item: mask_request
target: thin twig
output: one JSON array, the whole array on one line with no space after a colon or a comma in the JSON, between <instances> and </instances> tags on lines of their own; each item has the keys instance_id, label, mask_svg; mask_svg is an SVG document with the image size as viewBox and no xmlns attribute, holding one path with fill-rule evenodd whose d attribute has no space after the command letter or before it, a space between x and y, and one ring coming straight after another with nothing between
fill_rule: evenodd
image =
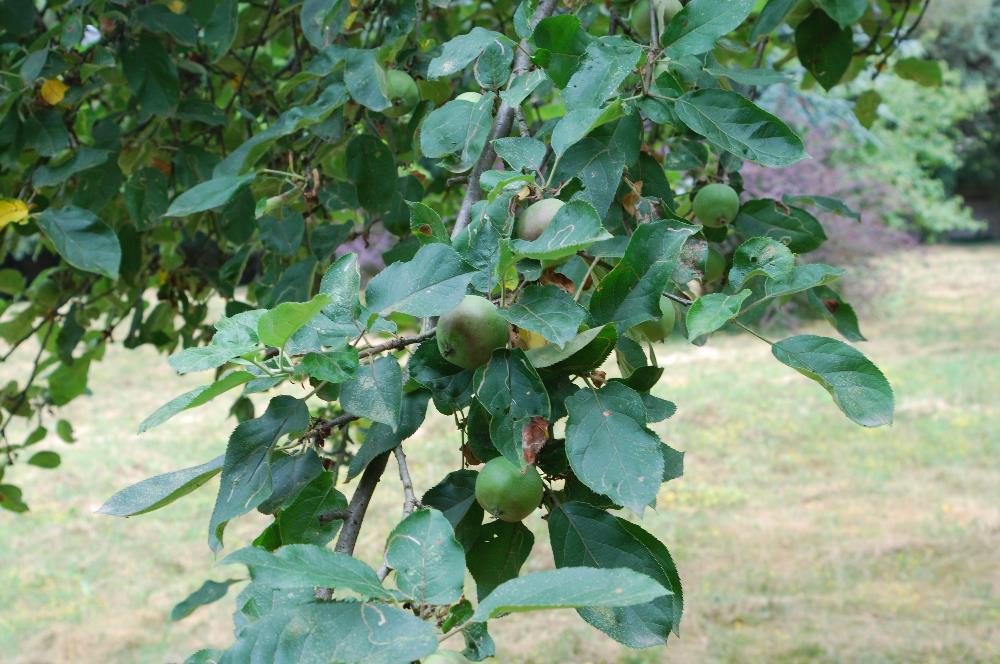
<instances>
[{"instance_id":1,"label":"thin twig","mask_svg":"<svg viewBox=\"0 0 1000 664\"><path fill-rule=\"evenodd\" d=\"M264 40L268 26L277 8L278 0L272 0L263 24L257 38L254 43L249 57L234 94L225 107L225 113L228 113L234 103L240 96L247 77L252 67L257 52Z\"/></svg>"},{"instance_id":2,"label":"thin twig","mask_svg":"<svg viewBox=\"0 0 1000 664\"><path fill-rule=\"evenodd\" d=\"M480 200L482 193L479 183L480 176L495 162L496 154L492 146L493 140L507 136L510 132L514 121L515 109L503 102L498 109L495 122L483 151L470 173L468 185L451 235L452 239L456 238L467 226L471 218L471 210L473 205ZM517 52L511 74L512 80L529 68L531 60L527 50L527 40L523 40ZM554 12L558 0L541 0L532 19L532 26Z\"/></svg>"},{"instance_id":3,"label":"thin twig","mask_svg":"<svg viewBox=\"0 0 1000 664\"><path fill-rule=\"evenodd\" d=\"M419 343L435 335L435 330L433 329L415 336L397 338L382 344L372 346L359 350L359 358L362 359L375 355L388 350L396 350L414 344Z\"/></svg>"}]
</instances>

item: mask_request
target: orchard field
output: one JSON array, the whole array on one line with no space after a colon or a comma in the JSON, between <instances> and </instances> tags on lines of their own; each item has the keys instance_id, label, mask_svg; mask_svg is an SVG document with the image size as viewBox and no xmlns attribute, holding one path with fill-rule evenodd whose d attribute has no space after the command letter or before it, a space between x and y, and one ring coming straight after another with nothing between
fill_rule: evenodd
<instances>
[{"instance_id":1,"label":"orchard field","mask_svg":"<svg viewBox=\"0 0 1000 664\"><path fill-rule=\"evenodd\" d=\"M890 255L879 265L885 291L863 309L864 352L884 370L896 390L897 410L894 426L872 430L856 427L833 408L822 389L773 361L766 346L747 336L715 336L707 346L693 350L674 338L663 351L668 371L654 392L680 404L678 415L654 427L667 443L686 452L686 475L662 488L656 512L647 512L642 524L669 545L685 581L686 614L680 638L665 649L628 652L579 620L571 610L508 617L492 624L500 662L1000 662L1000 417L1000 296L995 285L1000 246L927 246ZM178 377L147 348L126 353L113 346L106 361L93 365L89 394L66 409L81 443L63 446L57 482L50 471L26 467L19 476L33 508L26 515L0 514L0 660L20 664L58 662L99 663L178 662L198 648L230 644L233 593L177 623L167 621L172 606L207 579L241 578L242 567L217 567L204 542L204 523L212 507L217 480L168 508L126 521L92 514L104 498L125 485L220 454L233 425L221 401L187 413L140 438L134 433L139 421L170 397L198 384L200 376ZM418 494L460 462L455 429L439 415L407 444ZM377 551L398 515L398 478L391 468L373 502L357 548L363 557ZM264 523L249 517L230 526L231 549L249 542ZM538 537L525 572L551 567L547 537ZM1 369L5 380L26 372L13 361ZM540 511L525 523L541 532Z\"/></svg>"}]
</instances>

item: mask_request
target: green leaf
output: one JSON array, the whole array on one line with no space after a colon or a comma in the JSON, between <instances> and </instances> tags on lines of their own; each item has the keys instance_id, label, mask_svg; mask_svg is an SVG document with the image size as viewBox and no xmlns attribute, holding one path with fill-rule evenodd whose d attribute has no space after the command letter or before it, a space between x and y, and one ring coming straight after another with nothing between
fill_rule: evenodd
<instances>
[{"instance_id":1,"label":"green leaf","mask_svg":"<svg viewBox=\"0 0 1000 664\"><path fill-rule=\"evenodd\" d=\"M278 589L325 587L350 590L366 598L392 599L392 592L383 588L373 569L363 562L347 554L331 551L323 547L309 544L292 544L278 549L272 553L252 546L241 549L226 557L220 564L245 564L254 582Z\"/></svg>"},{"instance_id":2,"label":"green leaf","mask_svg":"<svg viewBox=\"0 0 1000 664\"><path fill-rule=\"evenodd\" d=\"M540 169L546 153L546 146L542 141L529 137L508 137L495 139L492 144L497 154L516 171L536 171Z\"/></svg>"},{"instance_id":3,"label":"green leaf","mask_svg":"<svg viewBox=\"0 0 1000 664\"><path fill-rule=\"evenodd\" d=\"M790 206L811 206L823 211L832 213L844 217L853 219L857 221L861 221L861 215L852 209L841 200L833 197L818 195L792 195L784 194L782 197L782 202Z\"/></svg>"},{"instance_id":4,"label":"green leaf","mask_svg":"<svg viewBox=\"0 0 1000 664\"><path fill-rule=\"evenodd\" d=\"M659 304L660 298L677 266L682 248L689 237L696 231L697 227L676 224L666 221L657 221L640 225L631 236L623 258L601 282L598 289L591 298L590 309L593 322L599 325L614 322L619 331L624 331L641 322L662 316Z\"/></svg>"},{"instance_id":5,"label":"green leaf","mask_svg":"<svg viewBox=\"0 0 1000 664\"><path fill-rule=\"evenodd\" d=\"M228 442L218 494L209 524L209 545L215 552L222 547L222 534L228 521L244 514L258 506L270 496L272 488L269 456L272 447L281 437L290 433L305 430L309 424L309 411L303 401L286 395L273 397L264 414L259 418L242 422L236 427Z\"/></svg>"},{"instance_id":6,"label":"green leaf","mask_svg":"<svg viewBox=\"0 0 1000 664\"><path fill-rule=\"evenodd\" d=\"M23 501L21 489L16 486L7 484L0 484L0 507L16 513L23 513L29 511L28 505Z\"/></svg>"},{"instance_id":7,"label":"green leaf","mask_svg":"<svg viewBox=\"0 0 1000 664\"><path fill-rule=\"evenodd\" d=\"M569 502L556 505L549 516L549 530L554 560L557 567L627 568L650 577L672 593L642 604L605 610L577 609L583 619L616 640L632 648L642 648L665 644L671 631L678 633L683 607L680 579L672 559L664 546L638 526L582 502Z\"/></svg>"},{"instance_id":8,"label":"green leaf","mask_svg":"<svg viewBox=\"0 0 1000 664\"><path fill-rule=\"evenodd\" d=\"M714 293L700 297L689 307L686 317L687 336L690 341L711 333L719 329L738 316L743 302L750 296L751 290L743 290L733 295L728 295L721 293Z\"/></svg>"},{"instance_id":9,"label":"green leaf","mask_svg":"<svg viewBox=\"0 0 1000 664\"><path fill-rule=\"evenodd\" d=\"M215 62L228 52L236 36L238 25L236 0L220 0L215 6L207 23L204 27L202 41L209 46L211 61Z\"/></svg>"},{"instance_id":10,"label":"green leaf","mask_svg":"<svg viewBox=\"0 0 1000 664\"><path fill-rule=\"evenodd\" d=\"M533 61L545 71L558 88L564 88L577 68L591 38L582 27L580 19L571 13L543 18L533 29L532 39L537 47L532 56Z\"/></svg>"},{"instance_id":11,"label":"green leaf","mask_svg":"<svg viewBox=\"0 0 1000 664\"><path fill-rule=\"evenodd\" d=\"M625 568L598 569L586 567L567 567L560 569L532 573L507 581L496 588L477 608L471 622L480 622L508 613L560 608L633 606L651 601L669 592L648 576Z\"/></svg>"},{"instance_id":12,"label":"green leaf","mask_svg":"<svg viewBox=\"0 0 1000 664\"><path fill-rule=\"evenodd\" d=\"M281 349L292 335L332 302L330 296L320 292L309 301L304 303L294 302L283 302L260 317L257 328L258 337L261 343Z\"/></svg>"},{"instance_id":13,"label":"green leaf","mask_svg":"<svg viewBox=\"0 0 1000 664\"><path fill-rule=\"evenodd\" d=\"M757 276L766 276L776 279L782 278L791 272L795 265L795 258L787 246L773 239L764 237L755 237L748 240L738 247L733 256L732 263L728 277L729 287L734 290L743 287L751 279Z\"/></svg>"},{"instance_id":14,"label":"green leaf","mask_svg":"<svg viewBox=\"0 0 1000 664\"><path fill-rule=\"evenodd\" d=\"M517 239L511 242L511 248L520 257L544 260L554 260L572 255L596 242L608 239L612 237L604 227L598 214L592 205L584 201L576 200L568 203L559 209L548 226L538 238L532 241Z\"/></svg>"},{"instance_id":15,"label":"green leaf","mask_svg":"<svg viewBox=\"0 0 1000 664\"><path fill-rule=\"evenodd\" d=\"M714 89L702 89L682 95L675 103L675 109L678 117L685 125L720 149L733 153L738 157L771 167L787 166L807 157L802 141L791 129L780 120L737 93Z\"/></svg>"},{"instance_id":16,"label":"green leaf","mask_svg":"<svg viewBox=\"0 0 1000 664\"><path fill-rule=\"evenodd\" d=\"M168 196L167 192L168 182L166 176L156 168L143 168L134 173L127 182L125 188L125 205L129 215L138 230L146 230L158 225L168 206Z\"/></svg>"},{"instance_id":17,"label":"green leaf","mask_svg":"<svg viewBox=\"0 0 1000 664\"><path fill-rule=\"evenodd\" d=\"M33 86L36 80L40 75L47 61L49 53L48 47L44 47L28 54L22 62L19 70L19 74L22 80L28 85Z\"/></svg>"},{"instance_id":18,"label":"green leaf","mask_svg":"<svg viewBox=\"0 0 1000 664\"><path fill-rule=\"evenodd\" d=\"M513 79L507 89L499 94L502 101L511 107L519 107L528 96L543 82L547 80L545 74L542 70L535 69L528 72L520 74Z\"/></svg>"},{"instance_id":19,"label":"green leaf","mask_svg":"<svg viewBox=\"0 0 1000 664\"><path fill-rule=\"evenodd\" d=\"M130 90L139 102L141 109L139 116L140 123L152 116L169 116L176 110L180 97L180 80L176 66L158 38L149 33L145 32L140 35L138 42L122 60L122 66Z\"/></svg>"},{"instance_id":20,"label":"green leaf","mask_svg":"<svg viewBox=\"0 0 1000 664\"><path fill-rule=\"evenodd\" d=\"M394 312L404 313L419 317L440 315L454 308L463 298L475 270L463 260L453 248L441 243L433 243L421 247L410 261L393 263L383 270L371 280L366 289L366 304L372 311L384 315Z\"/></svg>"},{"instance_id":21,"label":"green leaf","mask_svg":"<svg viewBox=\"0 0 1000 664\"><path fill-rule=\"evenodd\" d=\"M115 232L90 211L73 205L60 208L48 208L37 219L38 224L52 242L57 252L71 265L81 270L117 279L122 255L120 244Z\"/></svg>"},{"instance_id":22,"label":"green leaf","mask_svg":"<svg viewBox=\"0 0 1000 664\"><path fill-rule=\"evenodd\" d=\"M340 528L342 521L334 519L323 524L319 516L338 510L346 510L348 506L346 497L334 487L331 476L327 472L322 472L302 490L290 505L284 507L278 512L275 523L282 544L307 544L323 546L333 540Z\"/></svg>"},{"instance_id":23,"label":"green leaf","mask_svg":"<svg viewBox=\"0 0 1000 664\"><path fill-rule=\"evenodd\" d=\"M217 331L208 346L185 349L169 358L168 362L174 370L181 374L215 368L238 356L248 353L258 348L259 342L257 331L259 321L266 311L261 309L242 312L228 318L222 318L215 325Z\"/></svg>"},{"instance_id":24,"label":"green leaf","mask_svg":"<svg viewBox=\"0 0 1000 664\"><path fill-rule=\"evenodd\" d=\"M371 363L367 363L360 367L354 378L342 384L340 397L341 405L348 413L388 425L394 432L399 426L402 395L402 373L396 360L391 356L383 356Z\"/></svg>"},{"instance_id":25,"label":"green leaf","mask_svg":"<svg viewBox=\"0 0 1000 664\"><path fill-rule=\"evenodd\" d=\"M778 278L770 278L765 281L765 297L770 298L781 297L828 284L840 278L845 270L818 263L796 266L787 274Z\"/></svg>"},{"instance_id":26,"label":"green leaf","mask_svg":"<svg viewBox=\"0 0 1000 664\"><path fill-rule=\"evenodd\" d=\"M264 514L273 514L283 511L299 494L307 485L324 472L323 465L318 455L312 449L307 449L298 453L287 454L282 452L274 454L271 459L272 491L270 496L258 506L258 511Z\"/></svg>"},{"instance_id":27,"label":"green leaf","mask_svg":"<svg viewBox=\"0 0 1000 664\"><path fill-rule=\"evenodd\" d=\"M349 481L362 472L373 459L384 453L392 450L418 430L425 418L430 394L425 389L403 393L399 421L399 425L395 430L385 423L375 423L368 429L362 445L355 453L350 462L346 479Z\"/></svg>"},{"instance_id":28,"label":"green leaf","mask_svg":"<svg viewBox=\"0 0 1000 664\"><path fill-rule=\"evenodd\" d=\"M303 34L308 42L317 49L323 49L331 45L339 34L347 14L351 8L350 3L342 0L304 0L300 15L300 22Z\"/></svg>"},{"instance_id":29,"label":"green leaf","mask_svg":"<svg viewBox=\"0 0 1000 664\"><path fill-rule=\"evenodd\" d=\"M440 511L433 509L420 509L411 514L395 527L388 537L385 554L385 563L395 571L396 585L405 596L421 604L446 605L455 602L462 596L465 572L465 557L463 549L456 539L451 524Z\"/></svg>"},{"instance_id":30,"label":"green leaf","mask_svg":"<svg viewBox=\"0 0 1000 664\"><path fill-rule=\"evenodd\" d=\"M507 83L511 73L511 67L514 55L513 49L507 40L496 40L488 44L476 61L474 68L474 75L477 82L482 88L497 89Z\"/></svg>"},{"instance_id":31,"label":"green leaf","mask_svg":"<svg viewBox=\"0 0 1000 664\"><path fill-rule=\"evenodd\" d=\"M348 144L346 152L348 176L355 185L359 202L367 211L382 212L389 209L397 189L397 169L392 153L383 141L369 134L354 136Z\"/></svg>"},{"instance_id":32,"label":"green leaf","mask_svg":"<svg viewBox=\"0 0 1000 664\"><path fill-rule=\"evenodd\" d=\"M460 368L444 359L441 355L435 339L429 339L419 345L409 360L407 367L410 377L417 383L431 390L437 409L444 414L451 414L467 405L471 396L471 389L474 372Z\"/></svg>"},{"instance_id":33,"label":"green leaf","mask_svg":"<svg viewBox=\"0 0 1000 664\"><path fill-rule=\"evenodd\" d=\"M871 128L877 116L877 110L882 100L881 94L874 90L866 90L859 94L855 102L854 112L860 124L866 128Z\"/></svg>"},{"instance_id":34,"label":"green leaf","mask_svg":"<svg viewBox=\"0 0 1000 664\"><path fill-rule=\"evenodd\" d=\"M556 372L575 374L584 374L600 366L607 358L615 346L617 339L617 332L614 325L608 324L587 330L577 335L562 347L549 345L527 351L526 355L533 367L546 368Z\"/></svg>"},{"instance_id":35,"label":"green leaf","mask_svg":"<svg viewBox=\"0 0 1000 664\"><path fill-rule=\"evenodd\" d=\"M24 276L19 270L10 268L0 270L0 293L8 295L18 295L25 289L26 285Z\"/></svg>"},{"instance_id":36,"label":"green leaf","mask_svg":"<svg viewBox=\"0 0 1000 664\"><path fill-rule=\"evenodd\" d=\"M347 101L348 97L345 85L337 81L327 86L312 104L293 107L284 112L265 129L254 134L233 151L213 169L213 178L240 175L245 169L252 166L269 152L278 140L324 121ZM395 168L392 169L393 183L395 182Z\"/></svg>"},{"instance_id":37,"label":"green leaf","mask_svg":"<svg viewBox=\"0 0 1000 664\"><path fill-rule=\"evenodd\" d=\"M750 34L750 39L755 42L761 37L770 33L776 29L782 22L787 14L797 2L797 0L768 0L758 16L754 24Z\"/></svg>"},{"instance_id":38,"label":"green leaf","mask_svg":"<svg viewBox=\"0 0 1000 664\"><path fill-rule=\"evenodd\" d=\"M560 346L564 345L576 336L579 327L588 313L565 291L551 284L545 285L533 285L526 288L518 298L517 302L504 309L499 310L500 315L516 326L539 334L549 341Z\"/></svg>"},{"instance_id":39,"label":"green leaf","mask_svg":"<svg viewBox=\"0 0 1000 664\"><path fill-rule=\"evenodd\" d=\"M823 228L817 219L804 210L793 207L785 208L786 212L780 209L778 203L770 199L750 200L742 206L733 224L735 228L748 237L760 236L772 238L786 244L791 251L797 253L805 253L817 249L827 238Z\"/></svg>"},{"instance_id":40,"label":"green leaf","mask_svg":"<svg viewBox=\"0 0 1000 664\"><path fill-rule=\"evenodd\" d=\"M352 99L363 106L377 112L389 108L392 104L387 95L387 88L385 71L380 64L375 49L352 49L347 50L344 72L344 81Z\"/></svg>"},{"instance_id":41,"label":"green leaf","mask_svg":"<svg viewBox=\"0 0 1000 664\"><path fill-rule=\"evenodd\" d=\"M647 505L655 501L663 471L663 459L659 448L661 444L656 435L645 427L646 411L639 394L622 383L610 382L601 390L583 389L566 399L565 405L569 413L566 428L566 454L576 476L590 488L641 515Z\"/></svg>"},{"instance_id":42,"label":"green leaf","mask_svg":"<svg viewBox=\"0 0 1000 664\"><path fill-rule=\"evenodd\" d=\"M146 513L160 508L169 504L200 487L221 471L223 466L224 456L220 456L204 464L152 477L117 492L98 509L97 513L113 516L128 517Z\"/></svg>"},{"instance_id":43,"label":"green leaf","mask_svg":"<svg viewBox=\"0 0 1000 664\"><path fill-rule=\"evenodd\" d=\"M825 11L827 15L835 21L841 28L845 28L860 20L868 8L869 0L816 0L816 4Z\"/></svg>"},{"instance_id":44,"label":"green leaf","mask_svg":"<svg viewBox=\"0 0 1000 664\"><path fill-rule=\"evenodd\" d=\"M425 117L420 130L420 150L426 157L439 158L454 154L458 155L457 163L450 168L457 172L465 171L475 163L485 146L493 123L492 108L496 95L489 91L475 103L465 100L455 99L432 111Z\"/></svg>"},{"instance_id":45,"label":"green leaf","mask_svg":"<svg viewBox=\"0 0 1000 664\"><path fill-rule=\"evenodd\" d=\"M137 433L141 434L165 422L181 412L207 403L216 397L234 388L253 380L256 376L244 371L236 371L227 374L211 384L198 387L179 396L160 407L140 424Z\"/></svg>"},{"instance_id":46,"label":"green leaf","mask_svg":"<svg viewBox=\"0 0 1000 664\"><path fill-rule=\"evenodd\" d=\"M830 393L838 407L853 421L867 427L875 427L892 423L894 404L892 388L880 370L859 351L837 340L813 335L801 335L788 338L772 345L772 353L780 361L819 383Z\"/></svg>"},{"instance_id":47,"label":"green leaf","mask_svg":"<svg viewBox=\"0 0 1000 664\"><path fill-rule=\"evenodd\" d=\"M615 95L620 85L636 66L642 53L641 46L623 36L608 36L593 40L587 47L579 67L569 80L562 94L563 102L567 111L596 108L602 106L606 100Z\"/></svg>"},{"instance_id":48,"label":"green leaf","mask_svg":"<svg viewBox=\"0 0 1000 664\"><path fill-rule=\"evenodd\" d=\"M802 64L827 91L840 81L850 64L854 48L851 27L841 27L822 10L816 8L797 26L795 32L795 43L799 59Z\"/></svg>"},{"instance_id":49,"label":"green leaf","mask_svg":"<svg viewBox=\"0 0 1000 664\"><path fill-rule=\"evenodd\" d=\"M403 664L423 658L437 650L438 642L431 624L416 617L409 612L387 604L347 602L322 602L280 608L248 624L239 631L236 643L225 654L218 664L244 664L250 662L267 662L275 664L302 664L306 662L337 662L347 664L376 663Z\"/></svg>"},{"instance_id":50,"label":"green leaf","mask_svg":"<svg viewBox=\"0 0 1000 664\"><path fill-rule=\"evenodd\" d=\"M553 130L551 138L551 146L556 156L560 157L571 147L576 144L594 129L609 122L616 120L624 115L623 105L618 100L603 108L596 108L584 107L568 111L564 117L558 122Z\"/></svg>"},{"instance_id":51,"label":"green leaf","mask_svg":"<svg viewBox=\"0 0 1000 664\"><path fill-rule=\"evenodd\" d=\"M679 12L675 14L664 30L660 41L666 48L666 53L669 57L677 59L687 55L697 55L712 50L718 39L734 30L747 18L755 4L755 0L729 0L723 3L716 0L693 0Z\"/></svg>"},{"instance_id":52,"label":"green leaf","mask_svg":"<svg viewBox=\"0 0 1000 664\"><path fill-rule=\"evenodd\" d=\"M53 469L58 467L61 462L61 458L58 453L50 451L40 451L35 453L28 459L27 464L46 469Z\"/></svg>"},{"instance_id":53,"label":"green leaf","mask_svg":"<svg viewBox=\"0 0 1000 664\"><path fill-rule=\"evenodd\" d=\"M455 537L466 550L470 549L477 540L484 515L484 511L475 499L475 485L478 473L468 468L451 472L440 482L425 493L420 501L423 506L440 510L453 528ZM473 558L468 558L468 564L472 564Z\"/></svg>"},{"instance_id":54,"label":"green leaf","mask_svg":"<svg viewBox=\"0 0 1000 664\"><path fill-rule=\"evenodd\" d=\"M812 307L816 311L832 324L839 333L846 339L850 341L866 341L860 330L857 316L852 306L843 300L837 292L827 286L820 286L809 290L807 300Z\"/></svg>"},{"instance_id":55,"label":"green leaf","mask_svg":"<svg viewBox=\"0 0 1000 664\"><path fill-rule=\"evenodd\" d=\"M310 352L303 357L297 368L309 376L318 380L336 384L342 383L352 378L357 372L359 365L358 351L353 347L349 346L341 349L323 352Z\"/></svg>"},{"instance_id":56,"label":"green leaf","mask_svg":"<svg viewBox=\"0 0 1000 664\"><path fill-rule=\"evenodd\" d=\"M38 111L24 122L22 129L26 140L27 147L35 150L40 156L49 157L55 156L70 146L69 134L64 123L62 116L54 110L46 109Z\"/></svg>"},{"instance_id":57,"label":"green leaf","mask_svg":"<svg viewBox=\"0 0 1000 664\"><path fill-rule=\"evenodd\" d=\"M38 168L32 176L32 183L36 188L52 186L60 184L77 174L107 161L110 153L106 150L100 150L84 147L76 151L69 160L57 166L44 165Z\"/></svg>"},{"instance_id":58,"label":"green leaf","mask_svg":"<svg viewBox=\"0 0 1000 664\"><path fill-rule=\"evenodd\" d=\"M495 43L510 48L513 44L508 38L497 32L479 27L474 27L469 33L452 38L443 45L441 54L433 59L429 64L427 70L427 77L433 79L449 76L458 72L465 68L480 56L486 48Z\"/></svg>"},{"instance_id":59,"label":"green leaf","mask_svg":"<svg viewBox=\"0 0 1000 664\"><path fill-rule=\"evenodd\" d=\"M517 577L534 544L534 537L531 531L521 522L510 523L498 520L482 526L469 552L467 562L469 570L475 580L477 588L477 597L480 602L502 583Z\"/></svg>"},{"instance_id":60,"label":"green leaf","mask_svg":"<svg viewBox=\"0 0 1000 664\"><path fill-rule=\"evenodd\" d=\"M509 417L518 420L539 416L547 418L550 413L550 405L547 392L538 374L528 361L523 351L516 349L499 349L494 352L488 364L476 372L476 396L483 406L495 418Z\"/></svg>"},{"instance_id":61,"label":"green leaf","mask_svg":"<svg viewBox=\"0 0 1000 664\"><path fill-rule=\"evenodd\" d=\"M182 217L220 207L231 201L240 190L252 181L256 176L255 172L240 176L225 176L217 177L197 185L175 198L167 210L164 216L171 217Z\"/></svg>"},{"instance_id":62,"label":"green leaf","mask_svg":"<svg viewBox=\"0 0 1000 664\"><path fill-rule=\"evenodd\" d=\"M207 580L196 590L183 600L174 606L169 617L170 621L177 622L189 616L198 608L215 602L224 597L232 584L240 582L240 579L230 579L222 582Z\"/></svg>"},{"instance_id":63,"label":"green leaf","mask_svg":"<svg viewBox=\"0 0 1000 664\"><path fill-rule=\"evenodd\" d=\"M420 202L414 202L406 201L410 211L410 229L420 242L425 244L434 243L450 244L450 237L439 214L432 208Z\"/></svg>"},{"instance_id":64,"label":"green leaf","mask_svg":"<svg viewBox=\"0 0 1000 664\"><path fill-rule=\"evenodd\" d=\"M931 60L911 57L898 60L894 66L894 72L902 78L913 81L924 87L940 87L943 83L943 76L940 63L936 60Z\"/></svg>"}]
</instances>

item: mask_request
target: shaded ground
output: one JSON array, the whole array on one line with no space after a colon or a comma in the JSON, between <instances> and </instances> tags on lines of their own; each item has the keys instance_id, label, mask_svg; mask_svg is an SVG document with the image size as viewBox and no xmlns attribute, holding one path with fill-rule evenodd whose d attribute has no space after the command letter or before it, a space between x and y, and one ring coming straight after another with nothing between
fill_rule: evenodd
<instances>
[{"instance_id":1,"label":"shaded ground","mask_svg":"<svg viewBox=\"0 0 1000 664\"><path fill-rule=\"evenodd\" d=\"M860 347L884 369L897 391L897 421L890 429L862 430L841 416L822 389L772 359L766 345L746 336L718 338L699 350L676 342L664 349L669 369L657 392L680 405L677 416L656 426L670 444L687 452L685 477L664 486L656 513L648 513L642 524L667 542L685 581L686 609L681 638L666 649L635 652L620 648L566 610L504 618L493 629L503 662L967 662L1000 662L1000 340L1000 296L995 285L1000 246L926 248L895 256L886 274L897 288L864 316L863 329L871 340ZM165 619L171 607L208 577L222 580L237 569L215 567L205 541L214 483L163 511L125 521L90 514L114 490L150 475L201 462L221 452L232 425L220 404L192 411L140 438L133 434L139 421L161 403L199 383L199 377L174 377L162 358L146 352L115 353L92 369L92 397L75 401L70 410L80 444L58 446L64 464L57 472L20 468L15 471L33 510L25 516L0 515L0 660L15 662L176 662L200 647L226 645L231 639L231 597L172 625ZM437 417L406 446L420 492L460 461L446 421ZM358 546L375 563L388 529L400 510L400 495L391 466ZM538 515L529 522L540 536L527 567L542 570L552 563ZM231 549L246 543L261 527L252 518L238 521L226 531ZM21 369L13 363L0 369L4 381Z\"/></svg>"}]
</instances>

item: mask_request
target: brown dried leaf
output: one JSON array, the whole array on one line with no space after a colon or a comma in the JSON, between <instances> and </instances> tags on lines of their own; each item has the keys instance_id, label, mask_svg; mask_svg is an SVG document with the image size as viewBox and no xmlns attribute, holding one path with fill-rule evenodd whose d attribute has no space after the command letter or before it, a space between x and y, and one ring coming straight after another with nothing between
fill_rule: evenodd
<instances>
[{"instance_id":1,"label":"brown dried leaf","mask_svg":"<svg viewBox=\"0 0 1000 664\"><path fill-rule=\"evenodd\" d=\"M535 464L538 455L544 447L547 441L548 427L548 421L542 417L536 416L522 427L522 450L525 460L529 464Z\"/></svg>"}]
</instances>

